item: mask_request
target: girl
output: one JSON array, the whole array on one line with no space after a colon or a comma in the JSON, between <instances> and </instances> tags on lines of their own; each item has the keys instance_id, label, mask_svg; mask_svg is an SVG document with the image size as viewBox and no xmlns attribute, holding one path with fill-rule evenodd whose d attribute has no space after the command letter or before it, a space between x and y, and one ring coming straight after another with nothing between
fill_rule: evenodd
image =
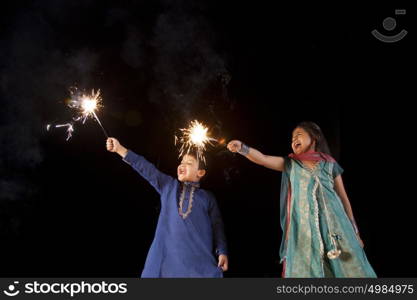
<instances>
[{"instance_id":1,"label":"girl","mask_svg":"<svg viewBox=\"0 0 417 300\"><path fill-rule=\"evenodd\" d=\"M330 155L327 143L319 126L312 122L302 122L294 130L292 134L292 147L293 153L287 157L271 156L265 155L237 140L230 141L227 148L232 152L238 152L253 162L268 168L282 172L280 210L281 208L281 225L284 232L280 250L281 261L283 265L282 277L377 277L368 261L363 249L363 245L341 177L343 170L339 165Z\"/></svg>"}]
</instances>

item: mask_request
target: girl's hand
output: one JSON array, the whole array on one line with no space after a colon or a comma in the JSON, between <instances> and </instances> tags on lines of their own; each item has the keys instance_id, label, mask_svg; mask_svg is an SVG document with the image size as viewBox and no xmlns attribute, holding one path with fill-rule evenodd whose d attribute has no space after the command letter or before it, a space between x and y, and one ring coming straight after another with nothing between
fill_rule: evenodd
<instances>
[{"instance_id":1,"label":"girl's hand","mask_svg":"<svg viewBox=\"0 0 417 300\"><path fill-rule=\"evenodd\" d=\"M223 271L224 272L228 270L228 259L227 255L221 254L218 259L219 260L218 265L218 267L221 267Z\"/></svg>"},{"instance_id":2,"label":"girl's hand","mask_svg":"<svg viewBox=\"0 0 417 300\"><path fill-rule=\"evenodd\" d=\"M229 142L227 146L228 150L234 153L235 153L241 150L242 144L242 142L238 140L233 140Z\"/></svg>"}]
</instances>

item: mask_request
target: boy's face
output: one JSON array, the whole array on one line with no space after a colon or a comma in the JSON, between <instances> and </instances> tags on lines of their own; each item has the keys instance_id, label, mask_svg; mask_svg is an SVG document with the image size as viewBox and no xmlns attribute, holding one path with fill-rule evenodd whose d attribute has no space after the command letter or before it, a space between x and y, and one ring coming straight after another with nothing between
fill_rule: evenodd
<instances>
[{"instance_id":1,"label":"boy's face","mask_svg":"<svg viewBox=\"0 0 417 300\"><path fill-rule=\"evenodd\" d=\"M315 146L315 144L308 133L302 128L298 128L298 127L293 131L292 138L292 143L291 145L294 153L296 154L300 154L312 149L314 150Z\"/></svg>"},{"instance_id":2,"label":"boy's face","mask_svg":"<svg viewBox=\"0 0 417 300\"><path fill-rule=\"evenodd\" d=\"M189 181L194 182L198 182L205 174L205 170L199 170L198 166L198 162L196 158L194 156L190 155L184 155L180 164L177 169L177 173L178 179L181 182Z\"/></svg>"}]
</instances>

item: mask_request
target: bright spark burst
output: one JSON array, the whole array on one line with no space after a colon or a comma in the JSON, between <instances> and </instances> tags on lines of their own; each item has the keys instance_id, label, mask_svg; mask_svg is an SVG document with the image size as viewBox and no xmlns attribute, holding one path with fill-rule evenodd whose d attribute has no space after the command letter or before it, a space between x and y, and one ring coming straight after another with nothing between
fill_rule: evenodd
<instances>
[{"instance_id":1,"label":"bright spark burst","mask_svg":"<svg viewBox=\"0 0 417 300\"><path fill-rule=\"evenodd\" d=\"M179 156L180 157L189 153L194 149L195 149L197 156L197 160L206 161L204 155L207 145L213 145L213 141L214 142L218 141L214 138L210 137L208 131L208 127L206 127L201 123L196 120L190 122L190 126L179 130L183 133L179 138L175 136L175 144L179 143L181 144Z\"/></svg>"},{"instance_id":2,"label":"bright spark burst","mask_svg":"<svg viewBox=\"0 0 417 300\"><path fill-rule=\"evenodd\" d=\"M91 94L87 94L80 91L76 88L71 88L70 91L71 97L67 104L70 108L78 110L78 115L73 118L73 122L69 122L64 124L60 124L53 126L56 128L67 127L67 141L71 138L74 131L74 122L82 121L83 125L89 117L96 119L103 131L107 138L107 133L101 123L95 112L101 105L102 100L99 89L96 93L93 89ZM51 129L51 124L47 124L47 130Z\"/></svg>"},{"instance_id":3,"label":"bright spark burst","mask_svg":"<svg viewBox=\"0 0 417 300\"><path fill-rule=\"evenodd\" d=\"M74 108L80 110L80 116L79 116L73 120L76 121L82 120L83 125L88 117L93 117L97 119L95 112L101 105L102 100L99 89L96 93L92 89L91 95L85 94L80 92L76 89L70 90L71 94L71 99L68 105L70 108Z\"/></svg>"}]
</instances>

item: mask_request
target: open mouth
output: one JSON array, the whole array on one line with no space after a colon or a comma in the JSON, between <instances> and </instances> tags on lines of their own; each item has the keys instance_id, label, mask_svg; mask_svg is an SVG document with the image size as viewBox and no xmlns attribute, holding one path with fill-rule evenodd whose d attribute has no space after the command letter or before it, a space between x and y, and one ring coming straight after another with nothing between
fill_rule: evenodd
<instances>
[{"instance_id":1,"label":"open mouth","mask_svg":"<svg viewBox=\"0 0 417 300\"><path fill-rule=\"evenodd\" d=\"M294 144L294 148L297 150L301 147L301 143L299 142L298 142Z\"/></svg>"}]
</instances>

